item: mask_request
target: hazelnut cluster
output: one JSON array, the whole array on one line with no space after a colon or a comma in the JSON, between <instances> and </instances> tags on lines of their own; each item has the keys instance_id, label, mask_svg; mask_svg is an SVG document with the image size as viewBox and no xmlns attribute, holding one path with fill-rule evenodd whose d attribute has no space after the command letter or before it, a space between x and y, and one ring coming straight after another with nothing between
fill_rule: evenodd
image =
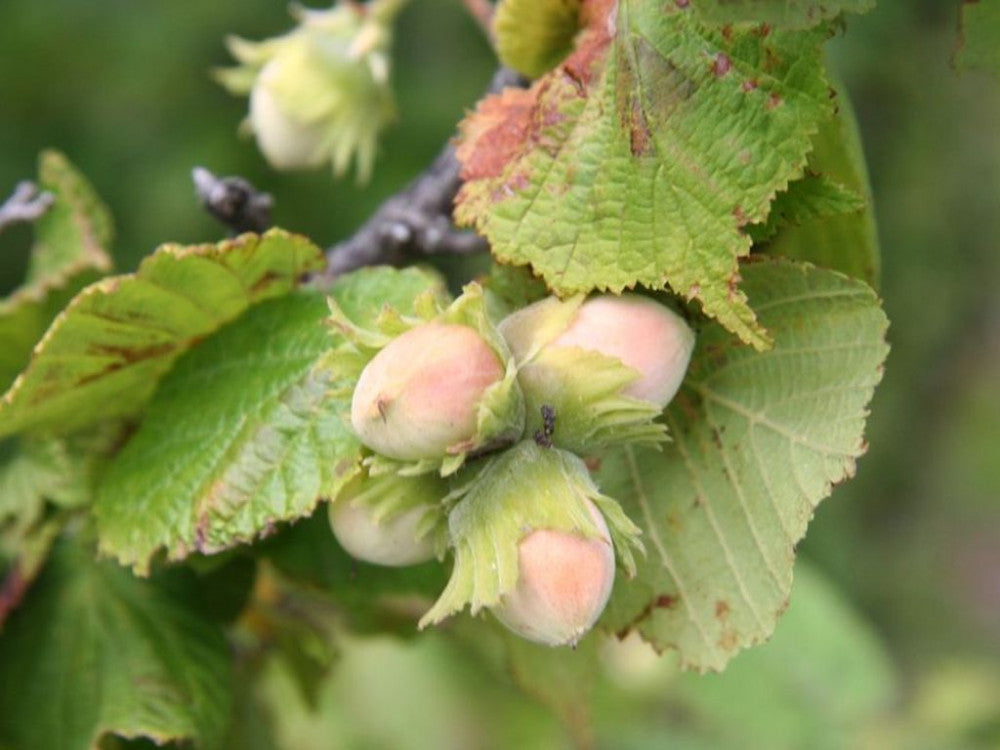
<instances>
[{"instance_id":1,"label":"hazelnut cluster","mask_svg":"<svg viewBox=\"0 0 1000 750\"><path fill-rule=\"evenodd\" d=\"M620 418L608 428L595 413L626 414L643 429L622 429L624 435L662 438L662 426L649 427L679 389L694 347L694 332L678 314L649 297L628 293L562 301L550 296L511 314L487 330L446 318L420 322L384 344L361 369L353 391L350 420L356 434L372 455L361 475L330 503L330 521L338 541L355 558L384 565L411 565L454 551L453 579L425 621L434 622L471 603L473 611L487 606L507 628L530 640L549 645L573 644L596 623L610 596L616 570L616 554L631 565L629 547L638 531L613 500L600 494L578 454L613 441ZM441 463L442 457L458 455L461 462ZM488 565L491 575L484 576L474 566Z\"/></svg>"}]
</instances>

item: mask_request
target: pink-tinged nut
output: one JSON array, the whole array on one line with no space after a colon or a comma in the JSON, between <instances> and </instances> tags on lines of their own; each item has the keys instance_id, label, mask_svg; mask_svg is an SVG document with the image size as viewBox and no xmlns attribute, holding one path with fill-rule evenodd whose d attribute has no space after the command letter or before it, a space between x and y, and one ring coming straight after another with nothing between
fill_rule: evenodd
<instances>
[{"instance_id":1,"label":"pink-tinged nut","mask_svg":"<svg viewBox=\"0 0 1000 750\"><path fill-rule=\"evenodd\" d=\"M478 405L486 389L504 378L504 367L497 355L482 337L470 327L454 324L428 323L412 329L393 340L376 355L363 370L352 398L351 421L354 429L366 446L387 457L403 460L433 459L444 455L449 448L474 438L477 429Z\"/></svg>"},{"instance_id":2,"label":"pink-tinged nut","mask_svg":"<svg viewBox=\"0 0 1000 750\"><path fill-rule=\"evenodd\" d=\"M583 303L567 329L548 345L552 347L577 347L614 357L640 373L640 377L623 390L625 394L654 403L662 407L669 403L679 388L687 369L695 342L694 332L681 317L666 307L648 298L638 295L627 294L622 296L605 295L592 298Z\"/></svg>"},{"instance_id":3,"label":"pink-tinged nut","mask_svg":"<svg viewBox=\"0 0 1000 750\"><path fill-rule=\"evenodd\" d=\"M406 510L379 523L375 521L370 508L345 502L333 502L329 509L330 524L335 537L348 554L359 560L386 566L407 566L429 561L435 557L435 545L431 534L418 538L418 526L428 508L419 506Z\"/></svg>"},{"instance_id":4,"label":"pink-tinged nut","mask_svg":"<svg viewBox=\"0 0 1000 750\"><path fill-rule=\"evenodd\" d=\"M589 538L574 533L545 529L534 530L520 541L518 552L519 577L516 587L492 611L506 627L526 639L550 646L573 645L592 627L602 612L611 594L615 573L615 560L613 547L606 523L594 505L588 501L591 514L600 532L600 537Z\"/></svg>"}]
</instances>

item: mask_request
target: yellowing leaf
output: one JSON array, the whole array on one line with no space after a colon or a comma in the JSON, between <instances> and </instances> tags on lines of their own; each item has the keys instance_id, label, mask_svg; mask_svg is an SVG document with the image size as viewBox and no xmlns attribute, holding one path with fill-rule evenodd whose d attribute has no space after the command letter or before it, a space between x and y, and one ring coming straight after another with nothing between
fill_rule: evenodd
<instances>
[{"instance_id":1,"label":"yellowing leaf","mask_svg":"<svg viewBox=\"0 0 1000 750\"><path fill-rule=\"evenodd\" d=\"M456 219L475 226L490 240L494 254L502 263L529 264L559 295L605 288L616 292L640 284L699 300L705 313L759 349L770 342L739 288L738 258L749 254L750 240L741 227L766 218L773 195L802 173L815 131L831 112L820 52L825 28L801 32L770 31L761 27L718 30L703 24L689 6L621 0L612 19L598 12L569 58L527 90L509 89L486 99L463 124L458 154L466 181L457 198Z\"/></svg>"},{"instance_id":2,"label":"yellowing leaf","mask_svg":"<svg viewBox=\"0 0 1000 750\"><path fill-rule=\"evenodd\" d=\"M817 504L831 492L833 485L853 476L856 460L865 450L863 435L868 406L886 355L886 319L870 287L837 273L786 261L763 261L742 269L749 298L776 341L773 350L759 353L738 345L716 325L701 332L689 372L680 393L665 411L673 441L660 452L630 448L605 457L597 477L602 491L616 498L642 529L647 552L633 581L618 580L604 622L617 632L634 628L659 649L675 647L688 668L719 670L741 649L768 638L788 601L795 549Z\"/></svg>"},{"instance_id":3,"label":"yellowing leaf","mask_svg":"<svg viewBox=\"0 0 1000 750\"><path fill-rule=\"evenodd\" d=\"M306 272L323 267L322 252L307 240L275 229L262 236L249 234L217 244L187 247L165 245L143 261L136 273L104 279L82 290L56 319L35 349L31 362L0 401L0 437L24 430L44 430L65 433L110 418L135 414L152 394L157 383L183 351L247 309L252 303L289 292Z\"/></svg>"},{"instance_id":4,"label":"yellowing leaf","mask_svg":"<svg viewBox=\"0 0 1000 750\"><path fill-rule=\"evenodd\" d=\"M46 151L40 155L38 187L53 196L53 203L46 213L34 222L34 241L27 277L24 284L0 302L0 388L6 389L28 361L32 348L55 316L78 290L111 270L112 262L109 253L113 232L109 214L87 181L60 152Z\"/></svg>"}]
</instances>

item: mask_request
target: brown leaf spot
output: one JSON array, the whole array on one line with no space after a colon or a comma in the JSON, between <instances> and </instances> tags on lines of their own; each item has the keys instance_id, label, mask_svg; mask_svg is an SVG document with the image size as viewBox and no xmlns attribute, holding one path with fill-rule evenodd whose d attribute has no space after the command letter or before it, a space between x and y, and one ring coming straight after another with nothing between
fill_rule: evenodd
<instances>
[{"instance_id":1,"label":"brown leaf spot","mask_svg":"<svg viewBox=\"0 0 1000 750\"><path fill-rule=\"evenodd\" d=\"M712 66L712 71L715 76L720 78L726 75L732 68L732 63L730 58L724 53L720 52L715 55Z\"/></svg>"},{"instance_id":2,"label":"brown leaf spot","mask_svg":"<svg viewBox=\"0 0 1000 750\"><path fill-rule=\"evenodd\" d=\"M262 291L275 282L282 279L281 275L274 271L267 271L247 290L252 293L256 293Z\"/></svg>"},{"instance_id":3,"label":"brown leaf spot","mask_svg":"<svg viewBox=\"0 0 1000 750\"><path fill-rule=\"evenodd\" d=\"M742 85L742 90L745 92L749 92L755 90L758 86L758 82L754 79L749 79L744 81Z\"/></svg>"},{"instance_id":4,"label":"brown leaf spot","mask_svg":"<svg viewBox=\"0 0 1000 750\"><path fill-rule=\"evenodd\" d=\"M653 606L659 608L669 609L675 606L679 601L678 597L667 594L660 594L655 600Z\"/></svg>"},{"instance_id":5,"label":"brown leaf spot","mask_svg":"<svg viewBox=\"0 0 1000 750\"><path fill-rule=\"evenodd\" d=\"M487 97L482 100L474 113L462 123L460 140L455 154L462 164L462 176L466 181L495 177L501 174L508 163L521 153L531 127L533 110L536 104L537 85L528 90L508 88L498 94Z\"/></svg>"},{"instance_id":6,"label":"brown leaf spot","mask_svg":"<svg viewBox=\"0 0 1000 750\"><path fill-rule=\"evenodd\" d=\"M773 92L769 95L768 101L766 105L766 110L773 110L782 104L782 98L777 93Z\"/></svg>"},{"instance_id":7,"label":"brown leaf spot","mask_svg":"<svg viewBox=\"0 0 1000 750\"><path fill-rule=\"evenodd\" d=\"M738 228L744 226L749 223L749 219L741 205L738 205L733 208L732 214L736 220Z\"/></svg>"},{"instance_id":8,"label":"brown leaf spot","mask_svg":"<svg viewBox=\"0 0 1000 750\"><path fill-rule=\"evenodd\" d=\"M731 629L726 629L718 639L717 644L723 651L732 651L737 649L739 645L739 639L735 631Z\"/></svg>"},{"instance_id":9,"label":"brown leaf spot","mask_svg":"<svg viewBox=\"0 0 1000 750\"><path fill-rule=\"evenodd\" d=\"M721 621L727 620L730 612L730 607L726 601L718 600L715 605L715 618Z\"/></svg>"}]
</instances>

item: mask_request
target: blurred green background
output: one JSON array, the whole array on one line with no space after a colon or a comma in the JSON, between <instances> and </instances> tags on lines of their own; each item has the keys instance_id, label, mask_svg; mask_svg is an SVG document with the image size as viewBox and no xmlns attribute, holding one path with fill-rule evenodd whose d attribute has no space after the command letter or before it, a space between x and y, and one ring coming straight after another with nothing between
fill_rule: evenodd
<instances>
[{"instance_id":1,"label":"blurred green background","mask_svg":"<svg viewBox=\"0 0 1000 750\"><path fill-rule=\"evenodd\" d=\"M1000 207L1000 80L985 73L956 73L949 64L957 41L958 3L939 0L882 0L873 13L848 19L845 32L830 44L830 60L854 98L869 161L883 252L882 292L891 321L892 354L873 406L868 438L871 446L855 478L822 504L800 551L809 562L773 643L744 655L721 677L677 679L669 667L658 668L626 647L609 655L609 688L598 703L596 736L601 747L659 747L666 736L682 747L1000 747ZM246 106L209 80L209 68L230 63L221 41L228 32L259 39L290 27L284 2L149 0L5 0L0 5L0 194L7 196L18 180L33 177L38 151L56 146L87 174L117 217L117 267L127 271L162 241L215 241L223 232L194 201L189 174L194 164L245 177L276 197L275 222L327 245L345 235L428 163L489 79L495 63L484 38L456 0L415 0L399 19L395 76L401 118L384 140L371 185L334 182L329 173L279 174L269 170L252 143L235 135ZM452 647L433 637L411 647L389 641L358 644L327 691L325 721L297 713L279 675L268 684L271 704L288 706L281 734L288 747L312 747L341 725L337 747L473 747L476 729L503 718L514 723L484 746L549 746L566 740L549 713L520 703L500 686L486 691ZM16 287L25 267L31 231L19 226L0 236L0 292ZM371 713L394 693L421 707L397 728L369 729L385 719ZM774 700L759 702L759 690L772 691Z\"/></svg>"}]
</instances>

